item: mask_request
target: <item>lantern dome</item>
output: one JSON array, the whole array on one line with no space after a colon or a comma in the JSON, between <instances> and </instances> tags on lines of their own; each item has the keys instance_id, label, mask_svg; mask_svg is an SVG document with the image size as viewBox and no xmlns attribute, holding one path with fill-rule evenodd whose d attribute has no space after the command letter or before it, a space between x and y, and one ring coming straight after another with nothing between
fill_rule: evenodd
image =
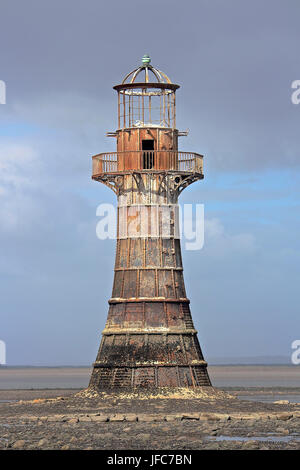
<instances>
[{"instance_id":1,"label":"lantern dome","mask_svg":"<svg viewBox=\"0 0 300 470\"><path fill-rule=\"evenodd\" d=\"M163 83L168 84L172 84L172 82L166 74L160 70L150 65L151 59L148 55L144 55L142 59L142 64L140 67L136 68L127 74L123 79L122 84L137 83L151 83L156 82L161 84Z\"/></svg>"},{"instance_id":2,"label":"lantern dome","mask_svg":"<svg viewBox=\"0 0 300 470\"><path fill-rule=\"evenodd\" d=\"M135 94L134 89L142 86L148 88L155 88L167 90L175 90L179 88L179 85L173 83L169 77L163 72L150 64L151 60L150 56L146 54L142 59L142 63L143 64L126 74L122 81L120 85L115 85L113 88L117 90L125 90L124 92L127 94ZM155 91L152 91L151 95L156 94Z\"/></svg>"}]
</instances>

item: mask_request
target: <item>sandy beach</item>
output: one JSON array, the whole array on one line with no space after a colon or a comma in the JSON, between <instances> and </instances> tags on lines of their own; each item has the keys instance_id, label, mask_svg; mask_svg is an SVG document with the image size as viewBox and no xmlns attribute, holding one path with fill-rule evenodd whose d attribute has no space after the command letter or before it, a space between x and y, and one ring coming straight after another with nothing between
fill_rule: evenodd
<instances>
[{"instance_id":1,"label":"sandy beach","mask_svg":"<svg viewBox=\"0 0 300 470\"><path fill-rule=\"evenodd\" d=\"M104 394L97 396L80 392L87 385L91 368L0 368L0 449L133 449L180 449L300 449L300 390L297 367L283 366L210 366L210 374L214 384L220 384L213 390L205 388L195 396L187 396L186 391L181 389L171 396L164 395L158 396L120 393L116 395Z\"/></svg>"},{"instance_id":2,"label":"sandy beach","mask_svg":"<svg viewBox=\"0 0 300 470\"><path fill-rule=\"evenodd\" d=\"M285 401L277 403L267 403L244 400L236 397L236 392L229 395L224 392L207 390L198 392L198 396L186 396L181 389L170 397L166 395L150 396L129 395L124 392L120 395L109 395L105 394L96 397L88 394L77 394L70 390L60 391L60 397L45 398L50 391L42 391L38 399L36 392L30 398L32 391L26 390L27 397L20 401L0 404L0 449L63 449L83 449L87 450L98 449L182 449L300 449L300 403L289 403Z\"/></svg>"},{"instance_id":3,"label":"sandy beach","mask_svg":"<svg viewBox=\"0 0 300 470\"><path fill-rule=\"evenodd\" d=\"M174 396L129 396L125 394L93 396L77 393L87 387L91 371L89 367L24 368L4 367L0 368L0 449L130 449L134 450L149 449L300 449L300 395L299 368L290 366L209 366L209 372L216 391L205 391L198 396L186 396L185 391L178 390Z\"/></svg>"}]
</instances>

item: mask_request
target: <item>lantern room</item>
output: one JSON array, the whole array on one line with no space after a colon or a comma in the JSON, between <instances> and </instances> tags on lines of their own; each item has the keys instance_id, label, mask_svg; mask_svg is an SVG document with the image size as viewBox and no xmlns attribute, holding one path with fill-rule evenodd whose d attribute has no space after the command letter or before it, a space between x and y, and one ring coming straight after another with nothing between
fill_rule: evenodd
<instances>
[{"instance_id":1,"label":"lantern room","mask_svg":"<svg viewBox=\"0 0 300 470\"><path fill-rule=\"evenodd\" d=\"M176 129L176 102L175 93L180 85L173 84L166 74L150 65L151 60L149 56L145 55L142 60L142 65L127 74L120 85L113 86L118 93L118 129L153 127Z\"/></svg>"},{"instance_id":2,"label":"lantern room","mask_svg":"<svg viewBox=\"0 0 300 470\"><path fill-rule=\"evenodd\" d=\"M178 150L178 132L176 128L176 102L175 93L179 85L173 84L166 74L150 65L151 60L149 56L145 55L142 60L142 65L126 75L121 84L114 87L118 94L118 128L116 132L117 137L118 167L126 169L144 169L142 170L176 168L177 155L173 152Z\"/></svg>"}]
</instances>

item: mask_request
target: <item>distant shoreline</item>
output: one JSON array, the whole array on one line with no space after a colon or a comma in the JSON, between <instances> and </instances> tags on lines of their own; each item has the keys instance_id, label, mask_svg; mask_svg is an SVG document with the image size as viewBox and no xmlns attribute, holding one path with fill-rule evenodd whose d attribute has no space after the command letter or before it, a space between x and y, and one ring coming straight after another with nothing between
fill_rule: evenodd
<instances>
[{"instance_id":1,"label":"distant shoreline","mask_svg":"<svg viewBox=\"0 0 300 470\"><path fill-rule=\"evenodd\" d=\"M92 368L92 365L0 365L0 369L42 369L88 369ZM217 363L212 362L208 363L208 367L286 367L297 368L297 365L290 363L242 363L244 362L236 363ZM298 367L300 368L300 364Z\"/></svg>"}]
</instances>

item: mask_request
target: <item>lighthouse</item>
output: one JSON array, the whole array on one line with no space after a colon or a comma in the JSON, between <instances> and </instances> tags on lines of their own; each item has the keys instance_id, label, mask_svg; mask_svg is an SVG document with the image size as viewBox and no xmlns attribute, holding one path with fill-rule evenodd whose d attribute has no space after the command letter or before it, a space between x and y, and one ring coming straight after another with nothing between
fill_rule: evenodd
<instances>
[{"instance_id":1,"label":"lighthouse","mask_svg":"<svg viewBox=\"0 0 300 470\"><path fill-rule=\"evenodd\" d=\"M181 192L191 184L203 178L203 156L196 153L178 151L178 136L187 135L176 128L176 91L179 87L162 71L152 66L150 56L144 55L141 65L126 75L121 84L114 86L118 97L118 126L116 131L107 134L116 138L116 151L93 156L92 178L111 188L117 196L118 210L116 252L112 295L109 301L109 310L98 353L94 363L89 387L95 390L120 389L148 389L211 386L206 363L203 356L191 315L190 301L187 297L184 282L179 230L178 199Z\"/></svg>"}]
</instances>

